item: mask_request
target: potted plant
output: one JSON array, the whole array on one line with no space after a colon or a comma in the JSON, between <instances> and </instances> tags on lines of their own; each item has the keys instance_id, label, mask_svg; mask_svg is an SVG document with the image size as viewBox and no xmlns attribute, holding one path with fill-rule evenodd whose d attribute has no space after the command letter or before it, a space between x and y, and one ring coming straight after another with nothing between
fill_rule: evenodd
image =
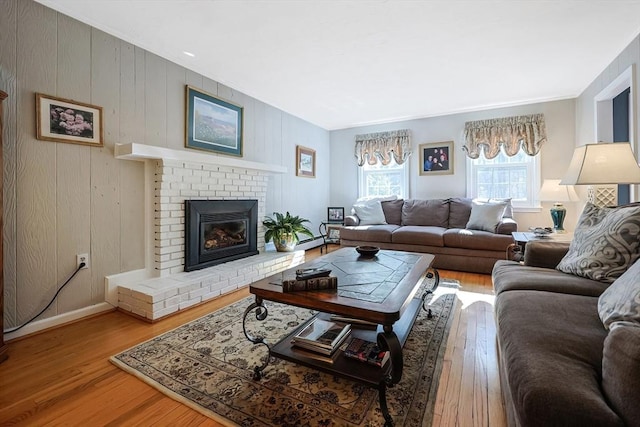
<instances>
[{"instance_id":1,"label":"potted plant","mask_svg":"<svg viewBox=\"0 0 640 427\"><path fill-rule=\"evenodd\" d=\"M284 252L293 251L296 245L299 242L298 233L314 238L313 233L303 224L310 221L298 216L293 216L288 212L285 214L274 212L273 216L265 218L263 222L265 229L265 243L273 240L277 251Z\"/></svg>"}]
</instances>

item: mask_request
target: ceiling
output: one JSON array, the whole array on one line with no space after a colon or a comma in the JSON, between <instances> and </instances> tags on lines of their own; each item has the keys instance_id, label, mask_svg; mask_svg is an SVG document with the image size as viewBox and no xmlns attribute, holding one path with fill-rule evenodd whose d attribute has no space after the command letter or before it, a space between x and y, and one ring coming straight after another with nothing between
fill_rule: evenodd
<instances>
[{"instance_id":1,"label":"ceiling","mask_svg":"<svg viewBox=\"0 0 640 427\"><path fill-rule=\"evenodd\" d=\"M558 0L552 1L516 0L488 1L427 0L423 1L377 0L252 0L36 0L41 3L237 90L329 130L386 122L577 97L640 32L640 0Z\"/></svg>"}]
</instances>

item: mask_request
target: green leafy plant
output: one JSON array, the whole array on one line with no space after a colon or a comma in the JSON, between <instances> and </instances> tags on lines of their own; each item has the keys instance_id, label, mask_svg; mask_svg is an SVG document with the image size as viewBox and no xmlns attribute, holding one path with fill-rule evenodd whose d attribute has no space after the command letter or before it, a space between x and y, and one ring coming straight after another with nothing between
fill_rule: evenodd
<instances>
[{"instance_id":1,"label":"green leafy plant","mask_svg":"<svg viewBox=\"0 0 640 427\"><path fill-rule=\"evenodd\" d=\"M313 233L303 224L309 222L309 220L298 216L293 216L288 212L285 214L274 212L272 217L267 217L263 222L265 229L265 241L268 242L272 240L279 241L290 236L291 239L297 243L299 242L298 234L306 235L313 238Z\"/></svg>"}]
</instances>

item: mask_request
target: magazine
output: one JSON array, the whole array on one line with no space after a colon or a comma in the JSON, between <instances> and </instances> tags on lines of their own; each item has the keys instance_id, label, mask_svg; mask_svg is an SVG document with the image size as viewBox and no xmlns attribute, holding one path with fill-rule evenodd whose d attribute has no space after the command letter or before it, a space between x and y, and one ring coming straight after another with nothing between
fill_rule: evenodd
<instances>
[{"instance_id":1,"label":"magazine","mask_svg":"<svg viewBox=\"0 0 640 427\"><path fill-rule=\"evenodd\" d=\"M329 354L333 353L346 338L350 331L352 325L328 321L316 317L310 322L298 333L294 336L293 341L295 345L309 349Z\"/></svg>"},{"instance_id":2,"label":"magazine","mask_svg":"<svg viewBox=\"0 0 640 427\"><path fill-rule=\"evenodd\" d=\"M344 351L344 355L347 357L371 364L380 367L384 366L390 355L389 351L381 351L376 343L357 338L353 338Z\"/></svg>"}]
</instances>

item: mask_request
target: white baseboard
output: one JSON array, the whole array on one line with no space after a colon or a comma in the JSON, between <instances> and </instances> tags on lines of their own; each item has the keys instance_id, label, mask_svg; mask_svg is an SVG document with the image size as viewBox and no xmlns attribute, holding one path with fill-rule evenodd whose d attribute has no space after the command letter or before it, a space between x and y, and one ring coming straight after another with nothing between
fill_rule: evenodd
<instances>
[{"instance_id":1,"label":"white baseboard","mask_svg":"<svg viewBox=\"0 0 640 427\"><path fill-rule=\"evenodd\" d=\"M10 341L14 339L68 323L85 317L105 312L114 310L114 306L105 302L103 302L59 315L45 319L33 322L14 332L4 334L5 341Z\"/></svg>"}]
</instances>

